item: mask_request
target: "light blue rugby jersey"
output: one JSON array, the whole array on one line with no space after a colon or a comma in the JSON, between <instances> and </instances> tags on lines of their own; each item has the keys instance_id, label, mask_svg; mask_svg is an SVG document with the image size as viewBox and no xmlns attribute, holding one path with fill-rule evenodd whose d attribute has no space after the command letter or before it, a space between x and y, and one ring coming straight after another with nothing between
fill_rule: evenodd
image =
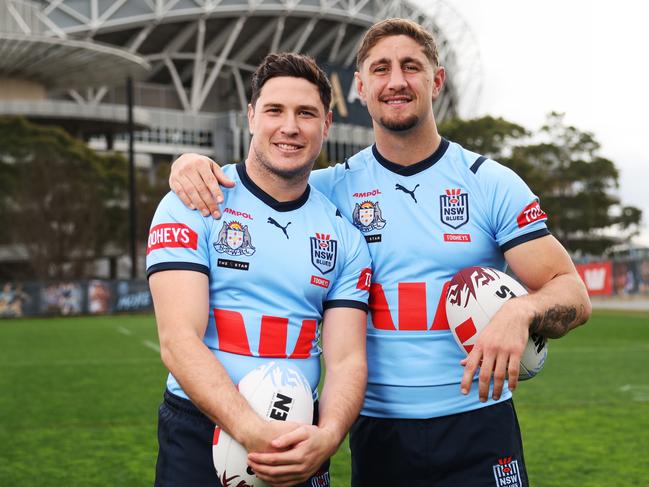
<instances>
[{"instance_id":1,"label":"light blue rugby jersey","mask_svg":"<svg viewBox=\"0 0 649 487\"><path fill-rule=\"evenodd\" d=\"M224 173L238 184L232 189L224 189L223 217L218 221L186 208L174 193L169 193L162 200L154 216L149 236L147 255L147 275L170 269L183 269L205 273L209 278L210 312L203 341L224 366L235 384L250 370L271 360L288 360L303 372L315 393L320 376L319 323L326 308L347 307L366 310L371 272L369 251L363 237L320 192L308 188L299 200L279 203L254 184L247 175L244 164L224 166ZM182 397L187 397L171 373L167 381L168 390Z\"/></svg>"},{"instance_id":2,"label":"light blue rugby jersey","mask_svg":"<svg viewBox=\"0 0 649 487\"><path fill-rule=\"evenodd\" d=\"M459 392L463 369L459 362L465 356L454 340L447 324L443 301L439 305L444 285L460 269L471 266L506 267L503 252L521 243L547 235L546 216L539 207L538 199L516 174L504 166L443 139L440 148L427 159L409 167L399 166L383 158L374 146L366 148L342 164L312 174L310 183L325 194L354 225L362 231L369 245L374 271L370 293L367 342L369 375L367 391L362 414L377 417L426 418L449 415L490 405L495 402L480 403L478 399L477 375L470 394L465 396ZM512 396L506 387L500 401Z\"/></svg>"}]
</instances>

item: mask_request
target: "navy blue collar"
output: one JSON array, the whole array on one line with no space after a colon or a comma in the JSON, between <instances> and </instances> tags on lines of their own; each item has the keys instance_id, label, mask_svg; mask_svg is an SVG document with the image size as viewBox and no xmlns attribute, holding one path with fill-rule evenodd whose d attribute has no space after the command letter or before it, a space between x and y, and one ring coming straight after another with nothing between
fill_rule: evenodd
<instances>
[{"instance_id":1,"label":"navy blue collar","mask_svg":"<svg viewBox=\"0 0 649 487\"><path fill-rule=\"evenodd\" d=\"M381 155L378 151L375 143L372 147L372 152L377 161L384 167L390 171L403 176L411 176L419 173L433 166L445 153L449 145L449 141L442 137L440 144L433 154L432 154L423 160L411 165L405 166L390 161Z\"/></svg>"},{"instance_id":2,"label":"navy blue collar","mask_svg":"<svg viewBox=\"0 0 649 487\"><path fill-rule=\"evenodd\" d=\"M303 206L308 200L310 193L310 187L308 184L303 194L295 200L283 202L278 201L255 184L249 176L246 169L245 162L241 162L236 165L237 172L244 186L255 196L267 205L279 212L285 212L295 210Z\"/></svg>"}]
</instances>

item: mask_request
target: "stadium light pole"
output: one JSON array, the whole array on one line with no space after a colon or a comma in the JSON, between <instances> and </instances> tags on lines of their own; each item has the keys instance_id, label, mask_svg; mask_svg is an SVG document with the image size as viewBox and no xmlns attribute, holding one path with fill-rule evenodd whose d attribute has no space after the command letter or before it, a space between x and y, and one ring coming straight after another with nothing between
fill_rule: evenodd
<instances>
[{"instance_id":1,"label":"stadium light pole","mask_svg":"<svg viewBox=\"0 0 649 487\"><path fill-rule=\"evenodd\" d=\"M127 79L126 91L127 89L128 145L129 179L129 226L130 230L129 234L130 244L131 270L131 278L134 279L137 277L137 228L136 190L134 152L134 133L133 110L133 81L130 75Z\"/></svg>"}]
</instances>

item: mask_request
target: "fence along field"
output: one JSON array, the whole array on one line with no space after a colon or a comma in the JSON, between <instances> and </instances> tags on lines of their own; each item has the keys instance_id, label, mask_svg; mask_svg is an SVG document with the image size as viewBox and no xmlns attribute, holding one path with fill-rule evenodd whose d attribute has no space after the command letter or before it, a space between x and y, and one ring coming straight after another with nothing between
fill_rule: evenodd
<instances>
[{"instance_id":1,"label":"fence along field","mask_svg":"<svg viewBox=\"0 0 649 487\"><path fill-rule=\"evenodd\" d=\"M151 315L119 315L111 316L0 320L0 477L2 485L31 486L139 486L152 484L156 452L156 416L167 373L160 362L154 320ZM547 366L535 379L521 384L514 397L523 433L531 485L544 487L634 485L649 485L649 380L646 361L649 354L649 313L596 312L589 323L559 341L551 341ZM350 471L348 446L345 442L334 459L332 470L333 486L347 487Z\"/></svg>"}]
</instances>

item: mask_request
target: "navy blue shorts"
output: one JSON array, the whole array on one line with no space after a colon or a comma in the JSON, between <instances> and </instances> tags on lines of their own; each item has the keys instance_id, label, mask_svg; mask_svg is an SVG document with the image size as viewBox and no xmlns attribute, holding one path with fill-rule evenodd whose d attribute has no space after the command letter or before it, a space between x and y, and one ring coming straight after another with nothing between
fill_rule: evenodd
<instances>
[{"instance_id":1,"label":"navy blue shorts","mask_svg":"<svg viewBox=\"0 0 649 487\"><path fill-rule=\"evenodd\" d=\"M524 462L522 441L513 402L508 400L501 403L460 414L428 419L389 419L360 416L351 429L350 446L352 453L352 487L393 487L397 486L422 487L520 487L529 485Z\"/></svg>"},{"instance_id":2,"label":"navy blue shorts","mask_svg":"<svg viewBox=\"0 0 649 487\"><path fill-rule=\"evenodd\" d=\"M213 465L212 454L212 444L215 425L190 401L165 391L164 400L159 409L158 430L159 451L157 461L155 487L222 487ZM315 475L299 487L329 487L329 459ZM315 422L317 420L317 402L314 409Z\"/></svg>"}]
</instances>

